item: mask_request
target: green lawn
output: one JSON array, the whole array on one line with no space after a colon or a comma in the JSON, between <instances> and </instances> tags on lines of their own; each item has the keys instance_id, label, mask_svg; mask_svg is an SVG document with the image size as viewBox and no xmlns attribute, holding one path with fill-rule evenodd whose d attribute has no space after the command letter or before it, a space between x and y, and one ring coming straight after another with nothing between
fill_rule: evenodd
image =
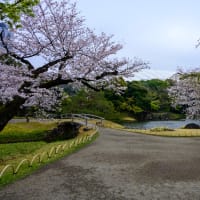
<instances>
[{"instance_id":1,"label":"green lawn","mask_svg":"<svg viewBox=\"0 0 200 200\"><path fill-rule=\"evenodd\" d=\"M22 158L24 156L28 154L32 154L37 150L45 146L46 144L47 143L42 141L40 142L26 142L14 143L4 144L0 144L0 166L3 165L5 165L18 158Z\"/></svg>"},{"instance_id":2,"label":"green lawn","mask_svg":"<svg viewBox=\"0 0 200 200\"><path fill-rule=\"evenodd\" d=\"M47 122L43 123L37 122L31 122L29 123L24 123L8 124L2 132L0 132L0 172L6 165L10 164L16 167L23 159L27 159L31 160L34 155L41 154L45 152L50 152L51 149L60 145L64 145L69 146L71 142L77 139L87 135L91 135L95 131L93 130L87 131L83 131L83 128L80 129L80 133L77 138L72 139L63 141L59 141L48 143L43 140L45 135L47 131L52 129L58 125L54 122ZM8 171L0 180L0 187L31 173L36 169L46 163L51 162L78 149L86 144L91 141L89 141L84 144L81 144L70 149L66 148L64 152L53 157L47 160L47 156L45 153L46 159L38 166L37 161L31 168L26 165L22 166L18 174L13 176L11 172ZM30 140L32 142L26 142Z\"/></svg>"},{"instance_id":3,"label":"green lawn","mask_svg":"<svg viewBox=\"0 0 200 200\"><path fill-rule=\"evenodd\" d=\"M25 123L20 123L8 124L0 134L0 144L5 143L19 142L36 141L41 141L44 137L47 131L52 129L58 125L54 122L44 122L46 123L34 122L27 123L23 122Z\"/></svg>"},{"instance_id":4,"label":"green lawn","mask_svg":"<svg viewBox=\"0 0 200 200\"><path fill-rule=\"evenodd\" d=\"M54 122L48 122L44 123L36 122L31 122L29 123L22 123L8 124L0 134L0 166L6 164L24 156L25 155L32 154L37 150L48 144L43 140L45 136L46 132L56 127L56 123Z\"/></svg>"},{"instance_id":5,"label":"green lawn","mask_svg":"<svg viewBox=\"0 0 200 200\"><path fill-rule=\"evenodd\" d=\"M160 128L150 129L145 130L139 129L123 129L128 131L131 132L140 133L150 135L162 136L175 137L200 137L200 129L176 129L172 130L164 129L161 126Z\"/></svg>"}]
</instances>

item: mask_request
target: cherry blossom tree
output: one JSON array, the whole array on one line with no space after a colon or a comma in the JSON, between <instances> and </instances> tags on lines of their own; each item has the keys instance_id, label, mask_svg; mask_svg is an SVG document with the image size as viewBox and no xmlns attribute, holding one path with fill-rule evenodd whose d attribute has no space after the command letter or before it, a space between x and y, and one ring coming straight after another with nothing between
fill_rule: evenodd
<instances>
[{"instance_id":1,"label":"cherry blossom tree","mask_svg":"<svg viewBox=\"0 0 200 200\"><path fill-rule=\"evenodd\" d=\"M169 89L169 93L172 99L173 105L174 107L179 106L179 105L184 107L187 118L194 119L200 119L200 70L198 69L197 69L190 72L185 72L181 71L174 76L174 85Z\"/></svg>"},{"instance_id":2,"label":"cherry blossom tree","mask_svg":"<svg viewBox=\"0 0 200 200\"><path fill-rule=\"evenodd\" d=\"M54 1L56 0L42 0L41 3L33 8L34 17L24 15L20 18L22 27L14 30L12 39L5 40L3 36L4 32L0 30L1 45L3 49L0 56L0 101L4 103L4 109L0 109L0 131L16 113L22 106L29 105L34 105L39 100L43 99L42 105L48 106L56 102L55 87L64 84L74 83L82 85L95 90L101 90L107 87L116 87L113 80L119 77L127 77L134 76L134 73L148 67L146 63L139 59L132 61L126 58L120 59L115 57L118 51L122 49L122 45L112 41L113 37L104 33L97 35L85 25L85 20L79 13L76 8L76 4L68 0ZM34 66L30 60L31 59L43 58L44 64L40 66ZM8 114L7 110L11 110ZM46 97L51 96L51 98Z\"/></svg>"}]
</instances>

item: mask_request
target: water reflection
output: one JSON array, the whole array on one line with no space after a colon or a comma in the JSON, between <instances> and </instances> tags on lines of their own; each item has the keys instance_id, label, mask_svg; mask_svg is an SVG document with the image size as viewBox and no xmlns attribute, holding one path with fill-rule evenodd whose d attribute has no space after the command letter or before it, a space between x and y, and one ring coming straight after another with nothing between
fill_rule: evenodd
<instances>
[{"instance_id":1,"label":"water reflection","mask_svg":"<svg viewBox=\"0 0 200 200\"><path fill-rule=\"evenodd\" d=\"M154 121L138 122L126 123L122 124L127 128L142 129L148 129L158 127L166 127L174 129L184 127L186 124L191 123L195 123L200 125L200 121L194 120L170 120L166 121Z\"/></svg>"}]
</instances>

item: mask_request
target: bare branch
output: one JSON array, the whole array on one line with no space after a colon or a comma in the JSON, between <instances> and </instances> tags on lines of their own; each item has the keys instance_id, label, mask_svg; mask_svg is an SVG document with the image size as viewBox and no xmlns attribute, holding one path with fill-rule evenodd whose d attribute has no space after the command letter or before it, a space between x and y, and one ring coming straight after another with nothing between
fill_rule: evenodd
<instances>
[{"instance_id":1,"label":"bare branch","mask_svg":"<svg viewBox=\"0 0 200 200\"><path fill-rule=\"evenodd\" d=\"M54 80L52 80L42 83L41 83L39 87L42 88L46 88L47 89L60 85L72 83L75 81L71 79L69 79L65 80L60 78L60 77Z\"/></svg>"},{"instance_id":2,"label":"bare branch","mask_svg":"<svg viewBox=\"0 0 200 200\"><path fill-rule=\"evenodd\" d=\"M119 72L116 70L115 71L109 72L104 72L101 74L95 77L96 81L97 80L104 78L106 76L114 76L118 75Z\"/></svg>"},{"instance_id":3,"label":"bare branch","mask_svg":"<svg viewBox=\"0 0 200 200\"><path fill-rule=\"evenodd\" d=\"M67 53L66 54L63 58L62 58L55 60L46 64L41 67L38 68L32 72L36 77L40 74L45 72L48 71L49 68L61 62L64 62L68 60L69 59L73 58L73 56L72 56Z\"/></svg>"}]
</instances>

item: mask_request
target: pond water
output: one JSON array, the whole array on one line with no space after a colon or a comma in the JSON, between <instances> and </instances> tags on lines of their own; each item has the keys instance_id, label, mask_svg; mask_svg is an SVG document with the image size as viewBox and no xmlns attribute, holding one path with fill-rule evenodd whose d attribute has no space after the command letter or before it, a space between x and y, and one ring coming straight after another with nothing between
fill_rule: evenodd
<instances>
[{"instance_id":1,"label":"pond water","mask_svg":"<svg viewBox=\"0 0 200 200\"><path fill-rule=\"evenodd\" d=\"M123 123L123 124L126 128L141 129L148 129L158 127L166 127L174 129L184 127L186 124L191 123L195 123L199 125L200 125L200 121L194 120L168 120L166 121L151 121L139 122Z\"/></svg>"}]
</instances>

